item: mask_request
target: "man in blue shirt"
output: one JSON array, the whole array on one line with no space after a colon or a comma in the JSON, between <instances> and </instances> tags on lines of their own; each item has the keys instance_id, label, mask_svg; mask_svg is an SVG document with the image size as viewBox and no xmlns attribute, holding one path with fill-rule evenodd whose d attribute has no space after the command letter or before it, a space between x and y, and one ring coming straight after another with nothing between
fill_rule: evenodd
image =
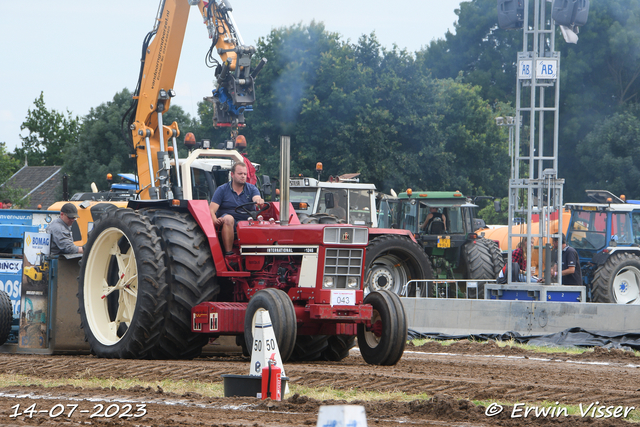
<instances>
[{"instance_id":1,"label":"man in blue shirt","mask_svg":"<svg viewBox=\"0 0 640 427\"><path fill-rule=\"evenodd\" d=\"M222 227L221 235L225 251L225 255L233 255L233 246L235 222L247 219L247 213L236 213L235 208L243 204L253 202L260 206L264 204L257 187L251 184L247 183L247 167L245 163L237 162L231 169L231 181L218 187L213 196L210 205L210 211L214 225Z\"/></svg>"}]
</instances>

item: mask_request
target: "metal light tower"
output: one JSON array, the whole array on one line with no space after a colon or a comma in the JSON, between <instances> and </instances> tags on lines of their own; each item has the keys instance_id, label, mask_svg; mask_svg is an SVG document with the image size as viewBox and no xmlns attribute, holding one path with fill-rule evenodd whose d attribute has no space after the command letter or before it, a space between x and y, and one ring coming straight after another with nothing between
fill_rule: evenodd
<instances>
[{"instance_id":1,"label":"metal light tower","mask_svg":"<svg viewBox=\"0 0 640 427\"><path fill-rule=\"evenodd\" d=\"M526 281L532 283L532 245L537 242L538 248L542 249L544 244L547 250L538 250L538 266L546 265L545 275L538 273L548 285L551 280L549 271L551 239L560 237L562 232L563 180L558 178L558 136L560 79L560 53L555 50L556 22L551 18L559 16L558 11L567 7L544 0L498 0L498 15L500 28L523 28L523 49L517 56L516 116L509 127L510 135L511 175L509 183L508 260L512 259L512 238L525 239L527 256ZM515 214L526 217L527 229L513 230ZM569 6L568 20L575 18L575 2L561 2ZM551 230L551 217L556 213L558 218L558 230ZM532 228L534 214L539 217L539 225L537 231ZM508 283L512 284L512 263L508 262ZM558 251L556 262L561 265L561 251ZM588 14L588 0L576 0L587 3L586 8ZM543 263L544 253L548 256ZM557 282L562 284L560 275ZM515 132L515 141L511 140Z\"/></svg>"},{"instance_id":2,"label":"metal light tower","mask_svg":"<svg viewBox=\"0 0 640 427\"><path fill-rule=\"evenodd\" d=\"M550 254L551 238L561 238L563 227L562 215L564 179L558 179L558 143L560 76L560 53L555 50L556 22L560 27L564 40L569 43L577 43L579 26L586 24L589 10L589 0L498 0L498 22L501 29L523 29L523 49L517 56L518 64L515 120L499 123L509 126L509 149L511 157L511 178L509 182L508 260L512 259L512 238L525 238L527 258L526 272L528 284L532 281L531 259L534 240L538 245L538 266L546 265L544 274L538 273L548 285L551 280L549 267L552 263ZM515 233L513 229L515 213L526 217L527 228ZM551 218L552 214L557 214L558 227L556 231L551 231ZM539 215L539 228L534 231L532 225L532 215ZM512 263L508 262L508 283L512 284ZM555 262L561 267L561 250L558 250ZM562 284L562 277L559 273L557 283Z\"/></svg>"}]
</instances>

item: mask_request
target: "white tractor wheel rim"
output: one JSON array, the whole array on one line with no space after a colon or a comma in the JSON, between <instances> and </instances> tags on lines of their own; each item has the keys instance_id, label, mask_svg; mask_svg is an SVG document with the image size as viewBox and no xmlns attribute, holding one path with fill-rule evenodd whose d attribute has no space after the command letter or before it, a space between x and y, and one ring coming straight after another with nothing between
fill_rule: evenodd
<instances>
[{"instance_id":1,"label":"white tractor wheel rim","mask_svg":"<svg viewBox=\"0 0 640 427\"><path fill-rule=\"evenodd\" d=\"M131 243L124 233L119 228L108 228L99 235L94 244L86 262L84 286L84 305L87 321L92 333L101 344L110 346L119 342L127 332L122 337L118 337L118 330L123 322L128 328L133 318L137 301L138 285L138 275L135 255ZM117 312L114 320L110 317L108 306L108 296L118 290ZM116 284L109 284L107 280L112 256L115 256L118 271ZM130 245L125 254L120 249L118 243L124 237Z\"/></svg>"},{"instance_id":2,"label":"white tractor wheel rim","mask_svg":"<svg viewBox=\"0 0 640 427\"><path fill-rule=\"evenodd\" d=\"M620 304L640 304L640 271L635 267L627 267L620 270L614 279L613 288L616 302Z\"/></svg>"},{"instance_id":3,"label":"white tractor wheel rim","mask_svg":"<svg viewBox=\"0 0 640 427\"><path fill-rule=\"evenodd\" d=\"M399 294L403 286L408 280L405 269L403 267L404 264L401 259L394 255L387 255L376 260L372 268L370 284L370 291L387 290L393 293ZM378 283L382 278L387 283L381 286Z\"/></svg>"}]
</instances>

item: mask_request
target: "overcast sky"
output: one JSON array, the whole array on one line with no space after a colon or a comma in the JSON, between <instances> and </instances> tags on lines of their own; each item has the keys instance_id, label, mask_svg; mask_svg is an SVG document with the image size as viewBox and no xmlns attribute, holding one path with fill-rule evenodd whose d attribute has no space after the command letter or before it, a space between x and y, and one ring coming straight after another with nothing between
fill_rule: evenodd
<instances>
[{"instance_id":1,"label":"overcast sky","mask_svg":"<svg viewBox=\"0 0 640 427\"><path fill-rule=\"evenodd\" d=\"M2 0L0 6L0 79L2 86L0 97L0 142L6 142L10 152L20 143L20 126L42 90L46 107L82 117L92 108L109 101L123 88L134 89L138 76L142 39L153 26L159 0L110 0L106 1L50 0L15 1ZM328 31L340 33L343 38L356 42L360 35L375 32L382 45L390 48L394 44L414 52L434 39L443 38L447 30L454 31L455 12L460 0L409 0L402 2L383 0L231 0L234 17L246 44L254 44L258 38L267 36L271 29L300 23L307 24L313 20L323 22ZM204 56L209 46L209 38L198 11L194 6L191 10L175 86L177 97L171 102L182 107L192 116L196 116L198 102L212 91L212 71L204 65Z\"/></svg>"}]
</instances>

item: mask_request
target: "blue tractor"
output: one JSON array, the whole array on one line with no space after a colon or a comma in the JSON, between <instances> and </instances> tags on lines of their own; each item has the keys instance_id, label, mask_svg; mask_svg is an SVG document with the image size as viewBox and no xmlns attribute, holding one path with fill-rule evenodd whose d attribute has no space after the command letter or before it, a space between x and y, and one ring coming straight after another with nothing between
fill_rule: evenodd
<instances>
[{"instance_id":1,"label":"blue tractor","mask_svg":"<svg viewBox=\"0 0 640 427\"><path fill-rule=\"evenodd\" d=\"M627 304L640 304L640 200L625 200L624 196L618 197L607 191L599 190L587 190L587 195L592 203L567 203L564 208L571 211L571 217L567 232L567 243L577 250L580 260L583 278L591 301L595 302Z\"/></svg>"}]
</instances>

